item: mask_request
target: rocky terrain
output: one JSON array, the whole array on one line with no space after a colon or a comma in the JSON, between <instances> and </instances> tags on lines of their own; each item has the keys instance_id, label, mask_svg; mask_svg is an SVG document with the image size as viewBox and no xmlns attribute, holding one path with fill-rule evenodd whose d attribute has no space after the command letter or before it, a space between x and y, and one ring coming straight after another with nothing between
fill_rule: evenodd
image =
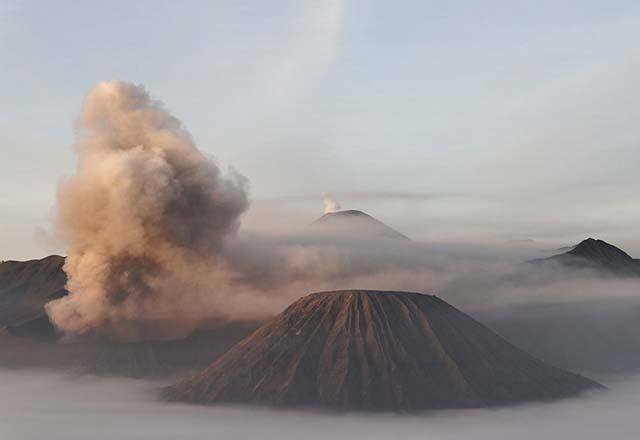
<instances>
[{"instance_id":1,"label":"rocky terrain","mask_svg":"<svg viewBox=\"0 0 640 440\"><path fill-rule=\"evenodd\" d=\"M281 314L261 327L200 373L165 390L163 395L165 399L202 403L237 402L329 408L340 410L407 410L482 407L572 396L600 385L584 377L551 367L516 348L471 318L435 296L402 292L360 291L336 291L311 294L295 302Z\"/></svg>"}]
</instances>

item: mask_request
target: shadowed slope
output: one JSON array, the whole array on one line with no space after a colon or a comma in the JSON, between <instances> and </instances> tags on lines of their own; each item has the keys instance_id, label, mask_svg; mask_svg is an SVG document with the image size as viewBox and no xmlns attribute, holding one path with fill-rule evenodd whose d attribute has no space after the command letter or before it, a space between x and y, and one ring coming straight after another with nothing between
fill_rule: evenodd
<instances>
[{"instance_id":1,"label":"shadowed slope","mask_svg":"<svg viewBox=\"0 0 640 440\"><path fill-rule=\"evenodd\" d=\"M566 253L568 254L589 259L593 261L598 261L606 264L625 263L632 261L632 257L622 250L602 240L589 238L584 240L571 250Z\"/></svg>"},{"instance_id":2,"label":"shadowed slope","mask_svg":"<svg viewBox=\"0 0 640 440\"><path fill-rule=\"evenodd\" d=\"M636 277L640 276L640 260L633 258L622 250L602 240L590 238L584 240L567 252L547 258L534 260L530 262L534 264L551 265L577 270L587 270L596 271L606 274L621 276Z\"/></svg>"},{"instance_id":3,"label":"shadowed slope","mask_svg":"<svg viewBox=\"0 0 640 440\"><path fill-rule=\"evenodd\" d=\"M514 347L466 315L434 296L400 292L345 291L312 294L297 301L277 317L243 340L204 371L164 391L164 398L202 403L223 402L257 402L275 404L317 406L338 409L377 410L398 410L477 407L565 397L599 385L580 376L550 367Z\"/></svg>"},{"instance_id":4,"label":"shadowed slope","mask_svg":"<svg viewBox=\"0 0 640 440\"><path fill-rule=\"evenodd\" d=\"M6 326L10 328L14 327L19 331L45 337L51 337L54 333L53 328L49 323L44 310L44 305L54 299L60 298L68 294L65 288L67 278L63 268L65 258L57 255L52 255L39 260L21 261L5 261L0 264L0 327Z\"/></svg>"}]
</instances>

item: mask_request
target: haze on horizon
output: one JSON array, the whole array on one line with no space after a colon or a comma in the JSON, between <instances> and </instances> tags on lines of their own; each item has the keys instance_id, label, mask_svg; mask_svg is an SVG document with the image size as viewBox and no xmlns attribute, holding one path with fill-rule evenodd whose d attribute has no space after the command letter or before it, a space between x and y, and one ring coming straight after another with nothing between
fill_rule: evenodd
<instances>
[{"instance_id":1,"label":"haze on horizon","mask_svg":"<svg viewBox=\"0 0 640 440\"><path fill-rule=\"evenodd\" d=\"M633 1L532 2L526 5L506 1L468 2L462 5L434 2L393 3L333 0L322 2L139 2L77 3L4 0L0 5L0 82L0 142L3 154L0 195L3 218L0 259L24 259L67 250L50 236L58 182L74 173L76 160L73 125L85 95L100 80L120 79L142 84L184 122L201 150L225 167L230 165L250 179L252 206L242 219L243 232L272 232L307 224L322 214L322 193L332 193L344 209L363 209L415 239L440 242L507 244L545 249L572 244L588 236L602 237L640 256L638 188L640 180L635 168L640 158L638 116L640 55L635 47L640 35L640 7Z\"/></svg>"}]
</instances>

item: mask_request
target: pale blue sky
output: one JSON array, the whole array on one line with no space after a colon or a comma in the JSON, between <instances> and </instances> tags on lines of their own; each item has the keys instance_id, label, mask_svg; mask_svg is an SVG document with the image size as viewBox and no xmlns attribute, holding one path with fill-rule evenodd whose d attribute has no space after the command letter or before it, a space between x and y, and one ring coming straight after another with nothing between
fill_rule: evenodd
<instances>
[{"instance_id":1,"label":"pale blue sky","mask_svg":"<svg viewBox=\"0 0 640 440\"><path fill-rule=\"evenodd\" d=\"M245 230L269 229L286 220L287 225L305 224L321 213L322 202L313 198L324 192L335 192L345 208L363 208L417 239L502 243L533 238L543 247L567 244L591 234L607 239L640 256L640 206L638 202L640 151L640 6L635 1L362 1L356 0L278 1L0 1L0 145L2 149L0 199L3 221L0 233L0 258L26 258L46 254L52 247L36 231L50 226L57 182L75 168L72 125L84 95L98 80L120 79L142 84L184 122L202 149L224 165L232 165L250 179L254 203L244 222ZM404 193L456 193L422 200L400 197Z\"/></svg>"}]
</instances>

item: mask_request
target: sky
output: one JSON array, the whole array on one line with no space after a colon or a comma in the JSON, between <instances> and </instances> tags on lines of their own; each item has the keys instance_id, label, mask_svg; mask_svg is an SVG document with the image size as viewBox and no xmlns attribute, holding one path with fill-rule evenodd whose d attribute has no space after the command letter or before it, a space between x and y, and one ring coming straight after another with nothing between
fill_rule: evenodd
<instances>
[{"instance_id":1,"label":"sky","mask_svg":"<svg viewBox=\"0 0 640 440\"><path fill-rule=\"evenodd\" d=\"M326 0L310 1L66 1L50 2L0 0L0 207L3 217L0 233L0 259L26 259L66 250L53 236L58 183L75 171L74 124L84 97L98 81L118 79L143 85L186 125L200 149L224 167L231 166L250 180L252 206L243 218L242 230L263 233L307 224L322 214L322 193L333 193L344 208L363 209L417 240L495 245L507 243L550 249L571 244L589 236L603 238L640 257L640 205L638 201L640 150L640 45L640 5L633 1L403 1Z\"/></svg>"}]
</instances>

